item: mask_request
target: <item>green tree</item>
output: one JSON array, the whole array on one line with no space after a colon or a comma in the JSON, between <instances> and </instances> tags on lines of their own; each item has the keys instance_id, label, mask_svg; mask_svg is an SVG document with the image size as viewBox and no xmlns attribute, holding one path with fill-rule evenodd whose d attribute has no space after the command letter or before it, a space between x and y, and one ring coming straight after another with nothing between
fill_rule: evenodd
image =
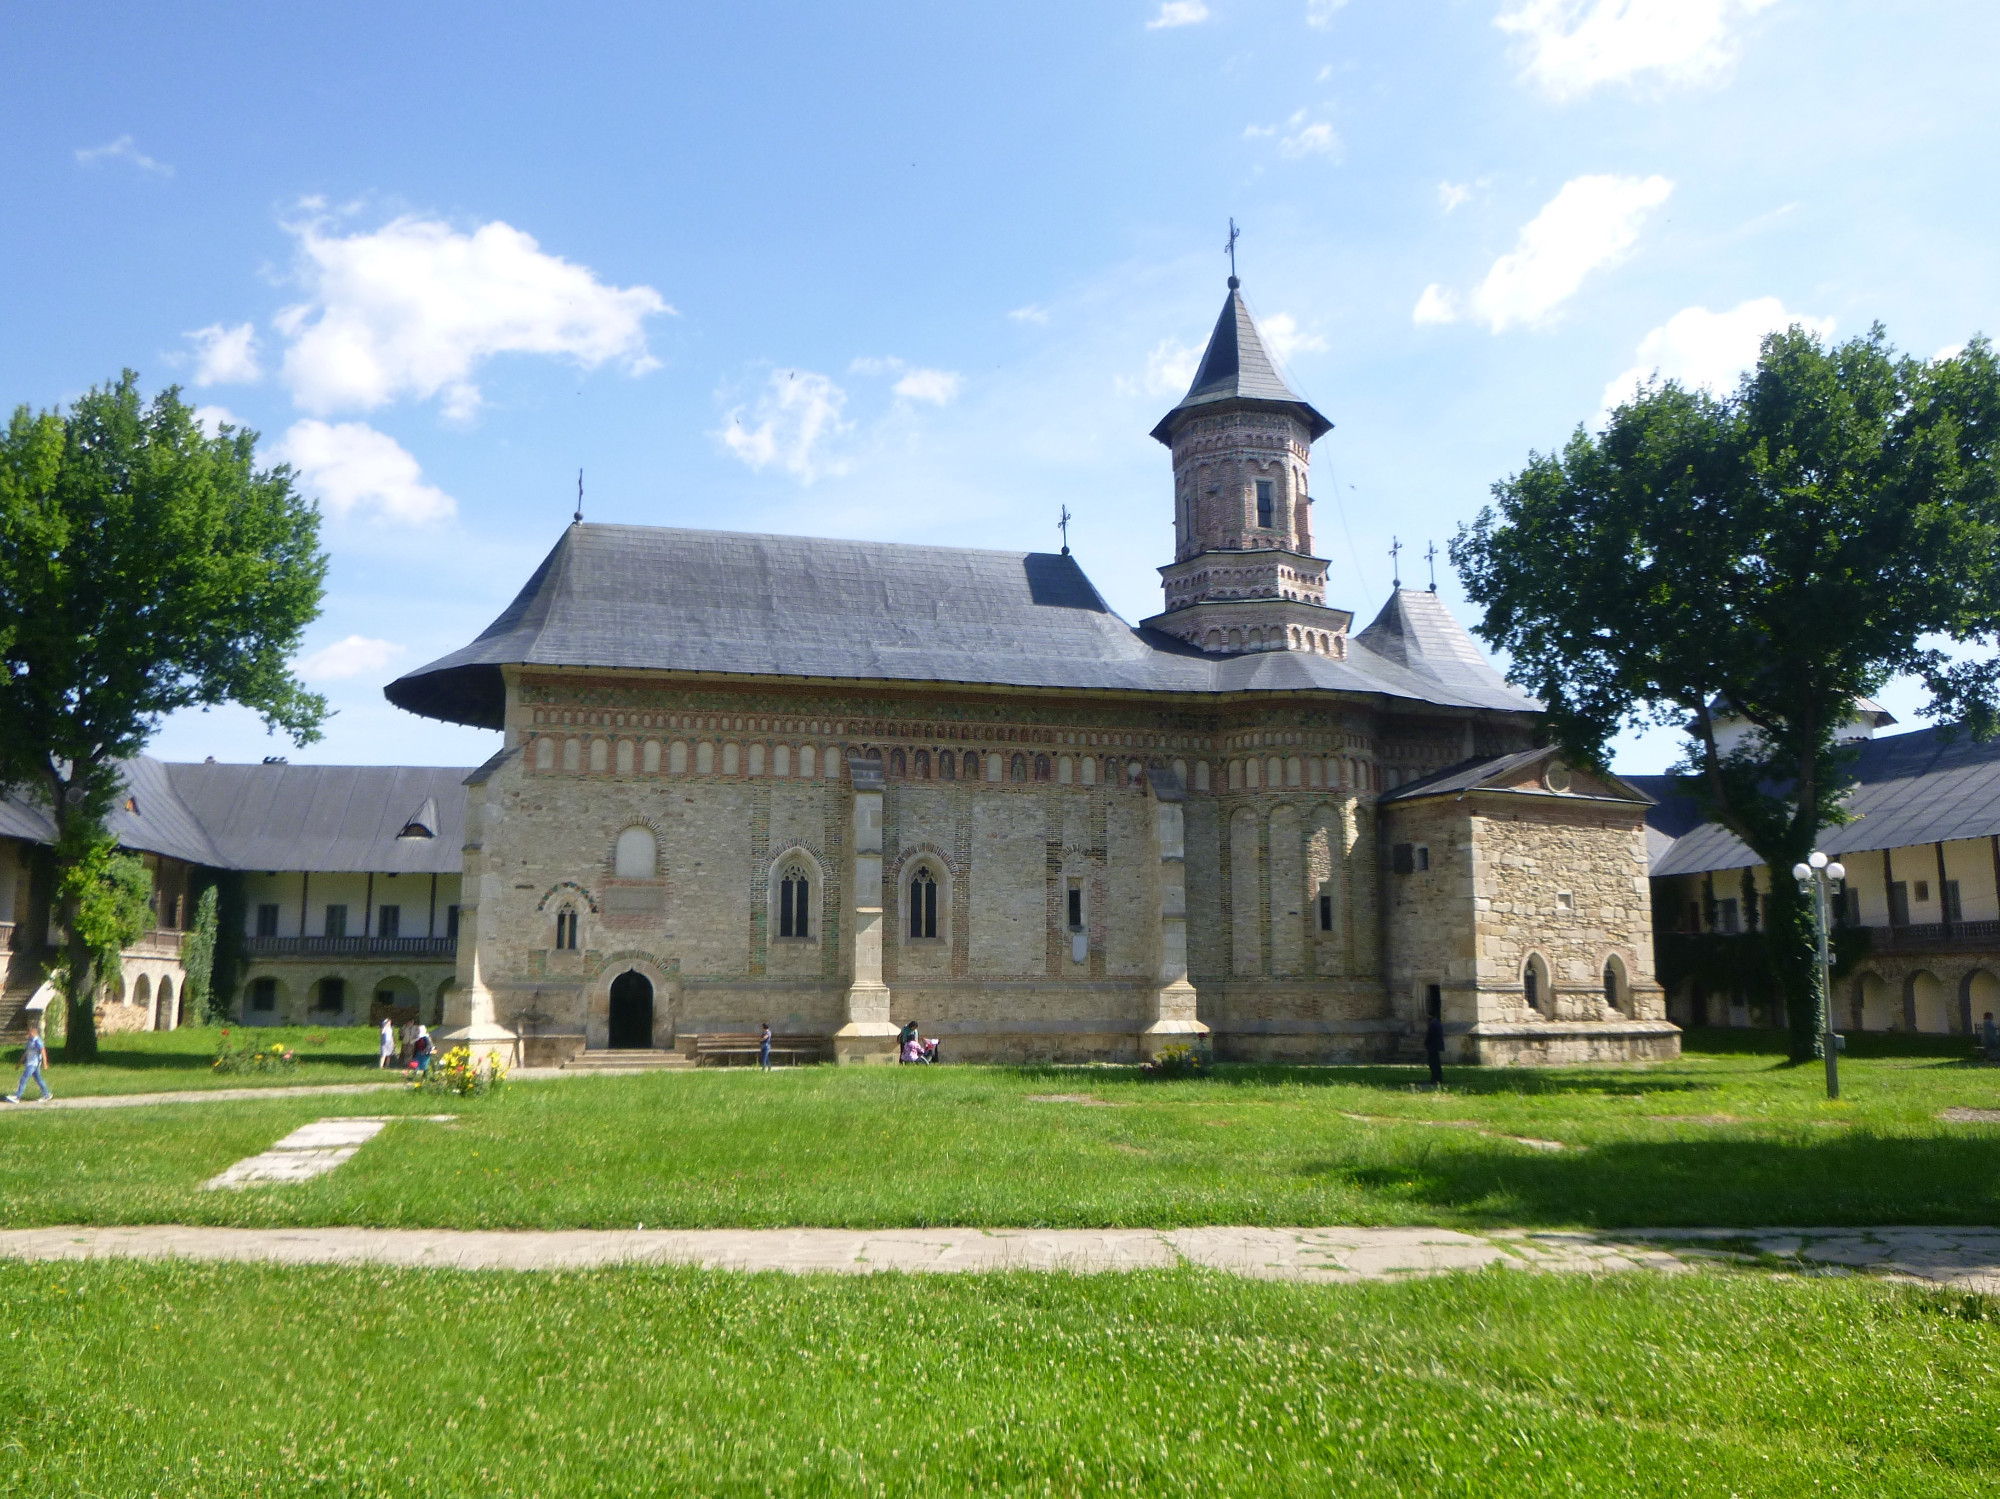
<instances>
[{"instance_id":1,"label":"green tree","mask_svg":"<svg viewBox=\"0 0 2000 1499\"><path fill-rule=\"evenodd\" d=\"M1630 724L1682 725L1692 741L1683 763L1710 815L1732 830L1775 874L1764 917L1773 978L1786 1000L1795 1058L1816 1054L1819 995L1809 906L1788 876L1825 828L1841 823L1850 751L1836 746L1835 732L1854 715L1854 703L1903 673L1920 679L1931 695L1926 711L1986 738L2000 723L2000 663L1987 654L1954 663L1938 642L1985 643L2000 626L2000 368L1984 338L1933 363L1896 355L1880 329L1831 348L1800 327L1766 337L1757 366L1728 397L1652 383L1612 414L1599 436L1579 428L1560 455L1532 454L1524 470L1493 487L1496 502L1453 539L1451 557L1485 616L1479 633L1512 655L1511 678L1545 700L1551 736L1579 758L1602 766L1610 737ZM1755 729L1726 754L1716 741L1717 707Z\"/></svg>"},{"instance_id":2,"label":"green tree","mask_svg":"<svg viewBox=\"0 0 2000 1499\"><path fill-rule=\"evenodd\" d=\"M181 945L181 962L185 975L182 1012L214 1025L227 1017L221 992L213 982L218 931L218 892L213 884L202 890L196 904L194 921Z\"/></svg>"},{"instance_id":3,"label":"green tree","mask_svg":"<svg viewBox=\"0 0 2000 1499\"><path fill-rule=\"evenodd\" d=\"M57 901L68 922L65 945L58 950L54 966L55 984L64 997L69 1011L65 1054L72 1055L78 1033L76 1008L70 998L83 993L93 1000L99 987L121 981L121 953L151 926L151 877L140 858L117 852L108 835L74 820L67 835L70 845L57 841ZM94 1048L94 1015L89 1030Z\"/></svg>"},{"instance_id":4,"label":"green tree","mask_svg":"<svg viewBox=\"0 0 2000 1499\"><path fill-rule=\"evenodd\" d=\"M117 761L141 751L165 714L185 707L240 703L301 744L317 738L325 701L305 691L288 666L305 626L317 615L326 566L314 507L295 493L289 468L255 468L256 433L231 427L207 436L172 388L144 404L129 370L116 384L91 390L65 413L16 410L0 443L0 783L29 789L48 803L57 826L57 919L66 941L57 965L67 1012L67 1053L78 1060L95 1055L94 1005L104 951L85 929L93 889L86 870L109 871L105 819L118 787Z\"/></svg>"}]
</instances>

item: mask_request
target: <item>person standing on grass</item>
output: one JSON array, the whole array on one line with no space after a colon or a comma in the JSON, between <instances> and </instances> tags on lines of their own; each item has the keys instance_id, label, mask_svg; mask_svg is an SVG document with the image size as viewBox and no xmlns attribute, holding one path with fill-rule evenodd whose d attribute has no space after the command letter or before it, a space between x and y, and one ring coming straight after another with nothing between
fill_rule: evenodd
<instances>
[{"instance_id":1,"label":"person standing on grass","mask_svg":"<svg viewBox=\"0 0 2000 1499\"><path fill-rule=\"evenodd\" d=\"M397 1050L397 1043L393 1022L386 1016L381 1020L378 1062L378 1069L390 1067L395 1059Z\"/></svg>"},{"instance_id":2,"label":"person standing on grass","mask_svg":"<svg viewBox=\"0 0 2000 1499\"><path fill-rule=\"evenodd\" d=\"M760 1040L760 1067L767 1072L771 1067L771 1053L773 1037L769 1022L765 1021L762 1025Z\"/></svg>"},{"instance_id":3,"label":"person standing on grass","mask_svg":"<svg viewBox=\"0 0 2000 1499\"><path fill-rule=\"evenodd\" d=\"M53 1096L48 1084L45 1071L47 1054L38 1023L30 1021L24 1055L24 1068L16 1088L11 1095L6 1095L6 1102L22 1103L25 1089L30 1079L34 1080L39 1090L38 1102L46 1102Z\"/></svg>"},{"instance_id":4,"label":"person standing on grass","mask_svg":"<svg viewBox=\"0 0 2000 1499\"><path fill-rule=\"evenodd\" d=\"M419 1072L428 1073L434 1050L434 1045L425 1026L418 1024L416 1028L416 1037L412 1047L413 1059L417 1064Z\"/></svg>"},{"instance_id":5,"label":"person standing on grass","mask_svg":"<svg viewBox=\"0 0 2000 1499\"><path fill-rule=\"evenodd\" d=\"M1432 1013L1428 1018L1424 1036L1424 1049L1429 1069L1431 1087L1435 1089L1443 1086L1442 1059L1444 1048L1444 1029L1440 1013Z\"/></svg>"},{"instance_id":6,"label":"person standing on grass","mask_svg":"<svg viewBox=\"0 0 2000 1499\"><path fill-rule=\"evenodd\" d=\"M1982 1025L1982 1040L1988 1061L2000 1060L2000 1027L1996 1027L1994 1013L1989 1011L1984 1013Z\"/></svg>"}]
</instances>

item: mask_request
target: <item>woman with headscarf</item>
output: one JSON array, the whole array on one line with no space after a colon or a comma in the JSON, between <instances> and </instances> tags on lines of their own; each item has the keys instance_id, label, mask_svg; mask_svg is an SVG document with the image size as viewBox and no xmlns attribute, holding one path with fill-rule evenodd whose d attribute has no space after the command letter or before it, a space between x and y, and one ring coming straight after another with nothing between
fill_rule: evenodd
<instances>
[{"instance_id":1,"label":"woman with headscarf","mask_svg":"<svg viewBox=\"0 0 2000 1499\"><path fill-rule=\"evenodd\" d=\"M416 1040L413 1045L413 1056L420 1072L427 1072L432 1061L435 1047L426 1027L418 1023Z\"/></svg>"}]
</instances>

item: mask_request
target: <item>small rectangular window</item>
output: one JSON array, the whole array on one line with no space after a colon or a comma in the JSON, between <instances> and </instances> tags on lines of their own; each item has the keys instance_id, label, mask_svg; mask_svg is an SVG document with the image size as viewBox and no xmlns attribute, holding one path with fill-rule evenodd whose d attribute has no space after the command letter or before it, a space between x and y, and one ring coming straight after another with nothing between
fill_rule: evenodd
<instances>
[{"instance_id":1,"label":"small rectangular window","mask_svg":"<svg viewBox=\"0 0 2000 1499\"><path fill-rule=\"evenodd\" d=\"M1915 891L1915 898L1918 904L1928 903L1931 898L1929 882L1921 880L1916 882Z\"/></svg>"},{"instance_id":2,"label":"small rectangular window","mask_svg":"<svg viewBox=\"0 0 2000 1499\"><path fill-rule=\"evenodd\" d=\"M377 936L384 938L398 938L400 934L400 905L384 905L378 907Z\"/></svg>"},{"instance_id":3,"label":"small rectangular window","mask_svg":"<svg viewBox=\"0 0 2000 1499\"><path fill-rule=\"evenodd\" d=\"M1414 846L1407 843L1393 845L1392 853L1392 869L1395 874L1408 874L1414 871Z\"/></svg>"},{"instance_id":4,"label":"small rectangular window","mask_svg":"<svg viewBox=\"0 0 2000 1499\"><path fill-rule=\"evenodd\" d=\"M1891 882L1888 888L1888 902L1890 922L1892 926L1901 926L1910 924L1909 899L1908 883L1901 881Z\"/></svg>"},{"instance_id":5,"label":"small rectangular window","mask_svg":"<svg viewBox=\"0 0 2000 1499\"><path fill-rule=\"evenodd\" d=\"M1942 881L1943 907L1943 915L1946 922L1957 923L1962 920L1960 898L1960 883L1955 880Z\"/></svg>"},{"instance_id":6,"label":"small rectangular window","mask_svg":"<svg viewBox=\"0 0 2000 1499\"><path fill-rule=\"evenodd\" d=\"M253 980L251 988L251 1009L257 1012L270 1012L276 1009L276 979L266 977Z\"/></svg>"},{"instance_id":7,"label":"small rectangular window","mask_svg":"<svg viewBox=\"0 0 2000 1499\"><path fill-rule=\"evenodd\" d=\"M276 903L263 903L258 905L256 913L256 936L261 937L274 937L278 935L279 907Z\"/></svg>"},{"instance_id":8,"label":"small rectangular window","mask_svg":"<svg viewBox=\"0 0 2000 1499\"><path fill-rule=\"evenodd\" d=\"M446 938L454 942L459 938L460 918L460 906L456 904L447 906L446 919Z\"/></svg>"},{"instance_id":9,"label":"small rectangular window","mask_svg":"<svg viewBox=\"0 0 2000 1499\"><path fill-rule=\"evenodd\" d=\"M1068 928L1072 931L1080 931L1083 927L1083 898L1081 888L1072 886L1067 892Z\"/></svg>"},{"instance_id":10,"label":"small rectangular window","mask_svg":"<svg viewBox=\"0 0 2000 1499\"><path fill-rule=\"evenodd\" d=\"M331 938L345 937L347 933L347 906L343 904L330 904L325 908L324 921L324 936Z\"/></svg>"},{"instance_id":11,"label":"small rectangular window","mask_svg":"<svg viewBox=\"0 0 2000 1499\"><path fill-rule=\"evenodd\" d=\"M331 977L322 979L319 983L315 1005L315 1009L323 1011L338 1011L344 1008L345 998L345 982L344 978Z\"/></svg>"},{"instance_id":12,"label":"small rectangular window","mask_svg":"<svg viewBox=\"0 0 2000 1499\"><path fill-rule=\"evenodd\" d=\"M1415 868L1417 872L1427 872L1430 868L1430 851L1427 846L1418 845L1415 849Z\"/></svg>"},{"instance_id":13,"label":"small rectangular window","mask_svg":"<svg viewBox=\"0 0 2000 1499\"><path fill-rule=\"evenodd\" d=\"M1318 923L1320 932L1331 932L1333 928L1333 906L1331 894L1323 893L1318 898Z\"/></svg>"},{"instance_id":14,"label":"small rectangular window","mask_svg":"<svg viewBox=\"0 0 2000 1499\"><path fill-rule=\"evenodd\" d=\"M1740 925L1738 901L1734 898L1723 898L1718 901L1717 929L1726 934L1737 934L1740 930Z\"/></svg>"},{"instance_id":15,"label":"small rectangular window","mask_svg":"<svg viewBox=\"0 0 2000 1499\"><path fill-rule=\"evenodd\" d=\"M1255 482L1257 510L1257 523L1260 528L1269 529L1273 527L1274 511L1273 481L1261 479Z\"/></svg>"}]
</instances>

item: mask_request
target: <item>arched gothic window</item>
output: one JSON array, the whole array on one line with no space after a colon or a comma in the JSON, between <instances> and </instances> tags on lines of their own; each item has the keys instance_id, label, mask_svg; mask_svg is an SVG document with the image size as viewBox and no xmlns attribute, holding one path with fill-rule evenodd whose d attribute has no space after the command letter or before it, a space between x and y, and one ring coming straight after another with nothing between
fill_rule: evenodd
<instances>
[{"instance_id":1,"label":"arched gothic window","mask_svg":"<svg viewBox=\"0 0 2000 1499\"><path fill-rule=\"evenodd\" d=\"M914 939L928 939L937 937L937 885L932 872L927 866L920 866L912 876L909 886L909 936Z\"/></svg>"},{"instance_id":2,"label":"arched gothic window","mask_svg":"<svg viewBox=\"0 0 2000 1499\"><path fill-rule=\"evenodd\" d=\"M573 907L565 906L558 911L556 919L556 948L560 950L575 950L579 947L578 936L578 913Z\"/></svg>"},{"instance_id":3,"label":"arched gothic window","mask_svg":"<svg viewBox=\"0 0 2000 1499\"><path fill-rule=\"evenodd\" d=\"M1544 983L1542 962L1538 956L1531 956L1525 966L1523 973L1523 984L1524 998L1528 1007L1539 1012L1543 1007L1545 997L1543 993Z\"/></svg>"},{"instance_id":4,"label":"arched gothic window","mask_svg":"<svg viewBox=\"0 0 2000 1499\"><path fill-rule=\"evenodd\" d=\"M779 936L804 938L810 936L810 877L802 864L792 863L785 868L780 887Z\"/></svg>"}]
</instances>

